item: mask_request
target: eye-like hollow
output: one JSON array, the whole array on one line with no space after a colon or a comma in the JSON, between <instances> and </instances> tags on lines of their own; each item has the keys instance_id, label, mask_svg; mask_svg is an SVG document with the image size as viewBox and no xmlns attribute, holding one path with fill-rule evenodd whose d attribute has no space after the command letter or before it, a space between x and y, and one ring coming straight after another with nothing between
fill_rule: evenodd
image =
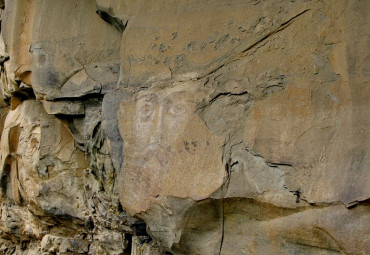
<instances>
[{"instance_id":1,"label":"eye-like hollow","mask_svg":"<svg viewBox=\"0 0 370 255\"><path fill-rule=\"evenodd\" d=\"M176 104L169 109L170 114L176 115L180 115L185 113L187 112L187 108L186 104L185 104L180 103Z\"/></svg>"},{"instance_id":2,"label":"eye-like hollow","mask_svg":"<svg viewBox=\"0 0 370 255\"><path fill-rule=\"evenodd\" d=\"M153 109L152 105L148 104L146 104L140 108L138 112L138 115L143 118L148 117L153 113Z\"/></svg>"}]
</instances>

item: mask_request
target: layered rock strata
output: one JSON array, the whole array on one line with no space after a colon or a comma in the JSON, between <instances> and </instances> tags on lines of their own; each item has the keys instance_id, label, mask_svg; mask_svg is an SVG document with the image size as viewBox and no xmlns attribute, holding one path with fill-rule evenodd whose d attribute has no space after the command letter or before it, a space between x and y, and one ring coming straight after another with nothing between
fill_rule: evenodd
<instances>
[{"instance_id":1,"label":"layered rock strata","mask_svg":"<svg viewBox=\"0 0 370 255\"><path fill-rule=\"evenodd\" d=\"M300 1L218 0L167 1L100 0L0 0L1 28L0 51L1 86L0 95L0 254L283 254L370 254L370 188L369 153L370 149L369 32L369 2L359 0Z\"/></svg>"}]
</instances>

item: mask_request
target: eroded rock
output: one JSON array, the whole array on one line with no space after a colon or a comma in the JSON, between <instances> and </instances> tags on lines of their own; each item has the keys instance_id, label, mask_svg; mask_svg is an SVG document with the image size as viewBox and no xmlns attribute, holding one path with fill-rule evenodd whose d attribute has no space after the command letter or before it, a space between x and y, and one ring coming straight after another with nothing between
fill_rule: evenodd
<instances>
[{"instance_id":1,"label":"eroded rock","mask_svg":"<svg viewBox=\"0 0 370 255\"><path fill-rule=\"evenodd\" d=\"M1 33L0 46L0 185L0 254L365 254L369 253L369 141L369 90L368 1L319 1L220 1L149 1L73 0L43 1L13 0L0 2Z\"/></svg>"}]
</instances>

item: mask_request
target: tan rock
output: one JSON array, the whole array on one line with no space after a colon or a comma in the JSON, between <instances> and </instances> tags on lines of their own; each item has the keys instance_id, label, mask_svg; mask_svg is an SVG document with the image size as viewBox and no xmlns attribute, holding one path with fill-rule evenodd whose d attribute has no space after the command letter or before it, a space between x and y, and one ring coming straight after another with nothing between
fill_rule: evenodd
<instances>
[{"instance_id":1,"label":"tan rock","mask_svg":"<svg viewBox=\"0 0 370 255\"><path fill-rule=\"evenodd\" d=\"M18 91L16 80L20 80L33 87L34 92L39 98L51 99L62 97L76 97L91 93L98 93L112 87L112 82L116 83L118 76L117 63L119 59L119 54L118 50L121 37L121 34L112 27L106 24L95 12L95 5L93 1L85 0L77 2L70 0L59 2L16 0L8 3L4 14L3 23L5 28L2 32L7 52L12 56L6 67L6 78L9 84L14 87L10 92ZM99 75L96 80L86 77L89 73L88 69L95 69L98 73L100 68L106 71L106 75ZM59 28L63 27L63 33L56 29L50 29L50 27ZM112 69L105 69L108 64ZM82 81L84 75L87 83ZM90 15L84 15L86 11Z\"/></svg>"},{"instance_id":2,"label":"tan rock","mask_svg":"<svg viewBox=\"0 0 370 255\"><path fill-rule=\"evenodd\" d=\"M80 201L73 199L77 196L83 197L78 187L82 181L74 178L82 175L83 170L87 167L83 154L74 148L74 141L71 135L62 122L54 117L46 114L39 102L29 100L24 102L14 110L9 112L5 121L4 128L1 140L1 175L3 180L9 178L8 185L3 192L12 200L18 204L29 203L35 204L47 210L57 210L77 216L77 208L83 206ZM64 193L63 197L58 197L60 193Z\"/></svg>"},{"instance_id":3,"label":"tan rock","mask_svg":"<svg viewBox=\"0 0 370 255\"><path fill-rule=\"evenodd\" d=\"M11 254L160 254L166 252L179 254L369 254L369 133L369 2L360 0L296 1L195 0L191 1L81 0L45 1L14 0L0 2L1 33L0 46L0 135L0 253Z\"/></svg>"},{"instance_id":4,"label":"tan rock","mask_svg":"<svg viewBox=\"0 0 370 255\"><path fill-rule=\"evenodd\" d=\"M244 200L226 202L225 209L224 242L222 248L222 254L318 254L366 254L369 250L368 239L369 231L368 224L362 224L368 220L369 216L368 209L368 205L363 205L351 210L346 209L343 205L325 207L296 212L281 208L266 206L268 205L250 203ZM357 238L360 236L364 238Z\"/></svg>"},{"instance_id":5,"label":"tan rock","mask_svg":"<svg viewBox=\"0 0 370 255\"><path fill-rule=\"evenodd\" d=\"M120 81L122 85L137 86L147 86L156 81L169 80L187 80L193 78L203 77L226 63L237 55L240 51L244 51L263 38L272 31L279 29L280 24L308 8L308 4L299 2L291 6L283 5L278 2L271 1L263 3L231 1L226 4L222 1L193 1L191 4L172 0L170 1L128 1L123 4L113 4L109 1L98 1L110 6L119 15L132 16L128 21L128 27L123 34L121 46L121 54L122 60ZM280 13L283 7L284 16ZM145 34L145 40L141 39Z\"/></svg>"},{"instance_id":6,"label":"tan rock","mask_svg":"<svg viewBox=\"0 0 370 255\"><path fill-rule=\"evenodd\" d=\"M223 141L212 133L195 113L196 105L209 94L208 90L201 87L197 84L180 83L170 87L161 88L154 87L148 90L140 91L135 99L122 103L120 108L119 129L124 140L124 162L119 183L121 203L127 211L133 214L146 211L153 202L160 202L161 197L172 196L197 200L205 199L222 185L226 174L221 159L221 147Z\"/></svg>"},{"instance_id":7,"label":"tan rock","mask_svg":"<svg viewBox=\"0 0 370 255\"><path fill-rule=\"evenodd\" d=\"M72 115L83 115L85 112L84 104L82 102L70 101L54 101L56 102L50 101L42 101L45 111L49 114L53 114L53 115L57 114Z\"/></svg>"},{"instance_id":8,"label":"tan rock","mask_svg":"<svg viewBox=\"0 0 370 255\"><path fill-rule=\"evenodd\" d=\"M277 95L255 102L247 116L245 139L247 146L260 154L266 161L281 164L289 164L295 168L288 172L296 186L310 202L330 202L341 201L347 204L367 199L370 193L369 187L370 175L368 170L369 160L368 152L370 147L368 140L369 134L365 127L370 125L368 118L360 117L369 114L365 106L369 93L368 79L366 73L356 74L355 67L358 61L364 61L362 56L349 38L350 34L355 34L362 29L362 23L358 23L355 27L347 25L345 20L350 19L360 9L360 4L353 2L347 7L337 4L335 8L343 8L344 14L340 17L330 17L326 23L308 33L297 34L294 40L300 47L285 47L289 57L283 58L281 51L276 51L276 57L285 63L295 62L292 70L282 71L286 75L291 72L297 72L292 77L285 90ZM263 49L255 54L259 64L252 60L252 66L264 68L270 60ZM302 25L307 23L311 16L315 18L323 12L328 13L333 6L329 4L319 10L315 10L298 21ZM335 39L334 45L329 47L324 43ZM352 55L352 59L344 56L345 52ZM342 31L335 30L339 23ZM293 28L288 28L294 34ZM363 43L360 37L358 43ZM269 41L265 47L270 47ZM312 66L314 70L309 71ZM356 57L356 61L351 60Z\"/></svg>"}]
</instances>

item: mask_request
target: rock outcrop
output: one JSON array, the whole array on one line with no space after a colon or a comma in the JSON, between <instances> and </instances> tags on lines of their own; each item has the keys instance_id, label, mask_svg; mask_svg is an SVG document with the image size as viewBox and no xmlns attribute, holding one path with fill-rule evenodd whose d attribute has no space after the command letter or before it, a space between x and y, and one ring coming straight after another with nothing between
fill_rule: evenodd
<instances>
[{"instance_id":1,"label":"rock outcrop","mask_svg":"<svg viewBox=\"0 0 370 255\"><path fill-rule=\"evenodd\" d=\"M167 1L121 0L8 0L0 2L1 25L0 56L1 85L0 94L0 254L306 254L370 254L370 160L369 21L370 5L368 1L355 0L301 1L217 0Z\"/></svg>"}]
</instances>

